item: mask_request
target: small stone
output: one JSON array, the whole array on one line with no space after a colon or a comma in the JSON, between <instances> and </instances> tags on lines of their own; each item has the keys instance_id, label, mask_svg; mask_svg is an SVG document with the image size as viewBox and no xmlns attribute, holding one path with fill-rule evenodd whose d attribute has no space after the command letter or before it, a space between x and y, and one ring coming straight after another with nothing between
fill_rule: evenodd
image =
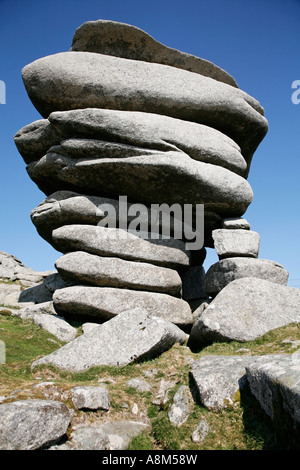
<instances>
[{"instance_id":1,"label":"small stone","mask_svg":"<svg viewBox=\"0 0 300 470\"><path fill-rule=\"evenodd\" d=\"M237 257L241 256L252 257L257 258L258 256L260 245L260 237L258 233L253 231L247 230L238 229L234 230L226 229L217 229L212 231L212 235L214 242L214 246L217 253L220 259L232 257Z\"/></svg>"},{"instance_id":2,"label":"small stone","mask_svg":"<svg viewBox=\"0 0 300 470\"><path fill-rule=\"evenodd\" d=\"M96 410L98 409L109 410L110 404L110 400L108 391L105 387L97 386L78 386L71 389L73 396L72 400L74 405L79 409L87 409Z\"/></svg>"},{"instance_id":3,"label":"small stone","mask_svg":"<svg viewBox=\"0 0 300 470\"><path fill-rule=\"evenodd\" d=\"M189 388L186 386L181 386L174 396L173 402L168 415L171 423L177 426L181 426L187 419L189 415L190 411L190 405Z\"/></svg>"},{"instance_id":4,"label":"small stone","mask_svg":"<svg viewBox=\"0 0 300 470\"><path fill-rule=\"evenodd\" d=\"M191 438L194 443L203 443L210 430L209 425L206 420L202 419L194 432L192 433Z\"/></svg>"},{"instance_id":5,"label":"small stone","mask_svg":"<svg viewBox=\"0 0 300 470\"><path fill-rule=\"evenodd\" d=\"M151 386L149 383L142 379L138 378L134 378L126 382L126 386L134 388L141 392L151 391Z\"/></svg>"}]
</instances>

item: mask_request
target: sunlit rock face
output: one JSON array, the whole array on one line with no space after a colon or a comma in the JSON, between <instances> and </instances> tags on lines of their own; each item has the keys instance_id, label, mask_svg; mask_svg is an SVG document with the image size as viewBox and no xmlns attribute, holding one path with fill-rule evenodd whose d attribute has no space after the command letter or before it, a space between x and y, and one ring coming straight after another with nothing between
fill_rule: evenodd
<instances>
[{"instance_id":1,"label":"sunlit rock face","mask_svg":"<svg viewBox=\"0 0 300 470\"><path fill-rule=\"evenodd\" d=\"M85 23L76 30L70 50L39 59L24 67L22 74L27 94L43 118L26 126L15 135L15 143L26 164L29 176L47 197L31 214L32 220L41 236L62 253L73 253L71 269L58 262L57 268L61 275L86 286L92 285L105 297L108 287L134 290L137 305L144 292L159 292L168 312L169 296L182 303L182 310L186 312L187 304L177 273L181 276L191 267L202 264L206 249L198 247L196 253L186 248L184 234L180 241L175 235L174 224L178 222L170 217L171 231L167 241L160 235L138 241L138 234L131 234L126 243L118 243L118 238L104 244L104 230L93 230L107 215L104 209L108 205L115 208L117 223L122 219L122 228L114 227L116 231L126 229L134 221L133 212L127 211L125 221L118 205L119 196L127 196L130 203L147 208L140 216L146 219L152 205L179 205L182 209L187 205L204 205L204 246L214 247L212 231L221 228L223 219L243 216L254 196L247 180L253 155L266 133L268 126L263 109L258 101L239 88L233 77L211 62L165 46L137 27L111 21L98 20ZM84 301L77 292L67 308L77 312ZM94 271L87 269L82 252L92 255ZM134 263L155 264L156 269L142 271ZM113 270L121 269L116 259L122 260L122 270L114 275ZM128 258L129 244L135 256ZM78 262L80 269L76 265L76 252L81 252ZM176 270L175 276L167 270ZM195 224L195 211L191 222ZM97 306L91 305L91 313Z\"/></svg>"}]
</instances>

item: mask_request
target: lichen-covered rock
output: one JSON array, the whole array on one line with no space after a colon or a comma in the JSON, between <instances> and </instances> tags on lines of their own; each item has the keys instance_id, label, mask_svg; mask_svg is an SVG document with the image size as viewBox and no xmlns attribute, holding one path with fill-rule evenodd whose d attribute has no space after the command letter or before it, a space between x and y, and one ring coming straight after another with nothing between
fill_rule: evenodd
<instances>
[{"instance_id":1,"label":"lichen-covered rock","mask_svg":"<svg viewBox=\"0 0 300 470\"><path fill-rule=\"evenodd\" d=\"M112 287L159 292L181 297L182 285L180 277L177 271L164 267L153 265L149 263L137 262L110 257L103 257L83 252L78 251L76 252L68 253L56 261L55 265L62 278L69 279L80 284L88 284L93 286Z\"/></svg>"},{"instance_id":2,"label":"lichen-covered rock","mask_svg":"<svg viewBox=\"0 0 300 470\"><path fill-rule=\"evenodd\" d=\"M28 399L0 405L0 450L31 450L40 449L53 443L65 435L71 420L71 415L70 411L66 405L58 401L33 399Z\"/></svg>"},{"instance_id":3,"label":"lichen-covered rock","mask_svg":"<svg viewBox=\"0 0 300 470\"><path fill-rule=\"evenodd\" d=\"M245 277L253 277L263 279L283 285L287 284L289 274L282 265L273 261L262 259L246 257L234 257L232 258L225 258L214 264L210 267L205 276L203 288L207 294L214 297L216 295L227 285L234 280Z\"/></svg>"},{"instance_id":4,"label":"lichen-covered rock","mask_svg":"<svg viewBox=\"0 0 300 470\"><path fill-rule=\"evenodd\" d=\"M183 343L186 339L186 334L172 323L157 317L151 317L148 312L140 308L133 310L124 312L119 315L70 342L61 348L46 356L33 362L32 367L45 364L52 364L61 369L67 370L75 372L85 370L91 367L103 365L114 366L123 366L134 362L138 360L153 358L172 347L176 343Z\"/></svg>"},{"instance_id":5,"label":"lichen-covered rock","mask_svg":"<svg viewBox=\"0 0 300 470\"><path fill-rule=\"evenodd\" d=\"M97 410L98 409L109 410L110 406L110 399L108 390L104 387L98 386L77 386L71 389L72 393L72 401L76 408L81 409Z\"/></svg>"},{"instance_id":6,"label":"lichen-covered rock","mask_svg":"<svg viewBox=\"0 0 300 470\"><path fill-rule=\"evenodd\" d=\"M299 353L284 355L268 355L262 356L246 366L246 372L247 378L251 391L258 401L262 408L272 421L274 425L275 431L281 442L284 442L286 448L292 448L299 449L300 425L300 357Z\"/></svg>"},{"instance_id":7,"label":"lichen-covered rock","mask_svg":"<svg viewBox=\"0 0 300 470\"><path fill-rule=\"evenodd\" d=\"M210 355L201 357L193 362L190 372L192 380L192 386L195 395L202 405L211 410L218 410L239 404L240 400L240 390L245 386L246 372L246 366L250 363L254 361L257 357L245 356L231 356Z\"/></svg>"},{"instance_id":8,"label":"lichen-covered rock","mask_svg":"<svg viewBox=\"0 0 300 470\"><path fill-rule=\"evenodd\" d=\"M269 331L292 323L300 321L300 289L295 288L256 278L246 277L233 281L221 290L198 318L191 331L188 344L193 349L198 349L215 341L236 341L245 342L253 340L263 335Z\"/></svg>"}]
</instances>

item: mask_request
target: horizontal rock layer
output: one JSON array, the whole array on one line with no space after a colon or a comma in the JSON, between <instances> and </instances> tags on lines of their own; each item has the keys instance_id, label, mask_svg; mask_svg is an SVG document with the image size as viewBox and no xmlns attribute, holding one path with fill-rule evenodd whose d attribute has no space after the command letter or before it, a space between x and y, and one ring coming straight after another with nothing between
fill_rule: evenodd
<instances>
[{"instance_id":1,"label":"horizontal rock layer","mask_svg":"<svg viewBox=\"0 0 300 470\"><path fill-rule=\"evenodd\" d=\"M238 143L246 160L250 161L254 152L267 132L267 122L263 115L263 109L255 99L239 89L198 74L165 65L133 60L93 53L72 51L59 53L39 59L24 67L22 74L25 86L31 101L45 119L54 111L88 108L102 108L127 111L139 111L164 115L208 125L223 132Z\"/></svg>"},{"instance_id":2,"label":"horizontal rock layer","mask_svg":"<svg viewBox=\"0 0 300 470\"><path fill-rule=\"evenodd\" d=\"M81 283L104 287L115 287L139 290L152 291L166 293L177 296L181 296L182 284L180 277L177 271L166 268L153 265L149 263L135 262L123 260L118 258L102 257L83 252L77 251L65 255L57 260L55 265L62 278L76 282Z\"/></svg>"},{"instance_id":3,"label":"horizontal rock layer","mask_svg":"<svg viewBox=\"0 0 300 470\"><path fill-rule=\"evenodd\" d=\"M55 308L62 314L72 316L90 316L95 318L100 322L106 321L118 315L127 310L131 310L137 306L145 309L152 316L156 316L169 321L182 327L191 327L193 321L190 307L188 303L181 299L170 295L156 292L141 291L109 287L98 287L77 285L55 291L53 298Z\"/></svg>"}]
</instances>

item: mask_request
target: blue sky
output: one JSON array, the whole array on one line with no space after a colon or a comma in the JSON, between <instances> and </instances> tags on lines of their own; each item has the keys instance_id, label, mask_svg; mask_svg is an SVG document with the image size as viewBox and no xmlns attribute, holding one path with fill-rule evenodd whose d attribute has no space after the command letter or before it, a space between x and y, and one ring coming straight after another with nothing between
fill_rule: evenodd
<instances>
[{"instance_id":1,"label":"blue sky","mask_svg":"<svg viewBox=\"0 0 300 470\"><path fill-rule=\"evenodd\" d=\"M122 0L97 1L93 0L60 0L44 1L0 0L0 79L6 83L6 104L0 104L0 212L1 216L0 249L13 254L22 260L24 264L37 270L53 269L55 261L60 255L38 235L30 219L30 211L44 199L44 195L27 176L24 163L13 142L13 136L22 127L41 117L28 98L21 77L21 69L33 60L69 49L75 29L87 20L108 19L128 23L139 27L166 45L209 60L228 71L236 80L240 88L256 98L263 105L269 124L269 132L255 153L248 179L254 191L254 199L244 216L261 236L260 258L273 260L282 264L290 273L289 286L300 287L299 245L300 233L299 210L300 141L299 136L300 106L292 103L292 83L300 78L299 46L300 42L300 0L186 0L182 2L175 0L130 1ZM205 266L209 267L218 257L209 249Z\"/></svg>"}]
</instances>

